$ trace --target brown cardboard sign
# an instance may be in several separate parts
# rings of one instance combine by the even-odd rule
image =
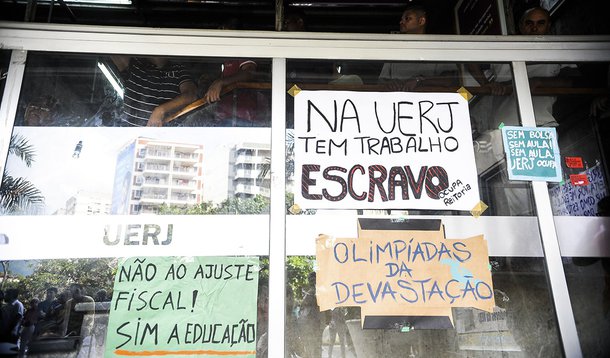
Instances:
[[[317,300],[321,311],[336,307],[351,306],[361,306],[363,323],[367,315],[382,316],[451,316],[451,307],[472,307],[491,312],[495,303],[488,257],[487,241],[481,235],[464,239],[446,239],[440,220],[409,220],[398,222],[389,220],[361,219],[359,223],[358,238],[336,238],[322,234],[316,241],[318,269],[316,283]]]

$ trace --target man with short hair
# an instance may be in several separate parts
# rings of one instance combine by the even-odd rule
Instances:
[[[385,83],[388,89],[392,91],[412,91],[421,86],[435,86],[451,88],[457,86],[458,82],[457,77],[457,66],[453,63],[432,63],[428,62],[420,63],[409,63],[402,62],[398,63],[385,63],[379,76],[380,83]],[[411,4],[404,10],[399,23],[400,34],[425,34],[429,20],[428,14],[425,8],[418,4]]]
[[[25,311],[23,304],[18,300],[19,290],[12,288],[6,290],[4,298],[6,305],[2,306],[1,317],[4,321],[2,325],[2,332],[0,332],[0,342],[8,342],[18,345],[20,330]]]
[[[46,291],[46,295],[44,300],[38,304],[38,308],[39,314],[41,319],[44,319],[54,306],[58,305],[56,298],[58,291],[57,287],[49,287]]]
[[[94,309],[94,301],[92,297],[86,295],[82,285],[74,283],[70,285],[71,298],[66,302],[66,306],[70,309],[67,327],[67,335],[79,335],[83,337],[90,335],[94,322],[92,314],[88,314],[86,313]],[[76,304],[92,304],[88,306],[80,306],[77,311]]]
[[[426,10],[423,6],[419,5],[409,5],[404,11],[402,15],[401,19],[399,23],[400,33],[405,34],[425,34],[428,20],[428,16]]]
[[[511,66],[506,63],[492,64],[489,76],[485,76],[479,64],[472,64],[467,67],[482,88],[488,88],[491,94],[487,106],[478,111],[476,107],[470,113],[477,111],[482,118],[476,121],[479,125],[479,131],[484,134],[484,141],[494,143],[501,143],[501,133],[499,128],[501,124],[515,126],[521,123],[515,94],[513,90],[513,72]],[[495,212],[499,215],[535,215],[530,187],[513,185],[504,185],[498,192],[496,201],[504,200],[501,205],[497,202],[496,207],[503,211]],[[563,69],[576,66],[553,63],[531,63],[526,66],[531,91],[535,92],[536,88],[563,87],[571,87],[572,79],[559,74]],[[549,35],[551,28],[551,21],[549,13],[541,7],[534,7],[525,11],[521,16],[518,24],[520,33],[526,36],[538,36]],[[557,99],[557,96],[550,96],[532,95],[532,102],[534,113],[534,119],[537,127],[556,127],[560,125],[553,114],[553,107]],[[491,151],[481,151],[479,163],[496,163],[506,157],[501,146],[493,145]],[[500,178],[505,183],[509,182],[506,171],[502,170]],[[487,170],[487,165],[479,171]],[[479,101],[479,105],[485,102]]]
[[[303,12],[295,10],[291,10],[286,12],[283,24],[283,30],[286,31],[295,32],[306,31],[305,21],[305,17]]]
[[[569,87],[573,84],[571,79],[558,76],[563,68],[576,66],[568,66],[556,64],[527,64],[527,70],[531,91],[539,87]],[[540,36],[550,34],[551,22],[549,13],[541,7],[534,7],[525,11],[520,18],[519,25],[520,34],[528,36]],[[493,109],[497,116],[489,128],[497,128],[501,121],[508,125],[518,125],[518,118],[515,95],[497,99]],[[552,108],[556,100],[555,96],[533,96],[533,102],[536,124],[540,126],[556,127],[558,124],[554,117]],[[485,80],[478,75],[474,77],[484,86],[491,87],[493,95],[506,95],[512,91],[512,80],[503,83]],[[512,79],[512,71],[510,66],[506,64],[492,65],[496,79]]]
[[[520,33],[523,35],[546,35],[550,33],[551,26],[551,22],[550,15],[546,10],[540,7],[534,7],[527,10],[523,14],[520,19],[519,26]]]

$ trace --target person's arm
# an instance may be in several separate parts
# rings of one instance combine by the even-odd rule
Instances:
[[[473,78],[479,83],[479,85],[483,86],[489,83],[489,82],[479,64],[473,63],[467,63],[465,67]]]
[[[207,102],[211,103],[220,100],[220,95],[223,88],[233,83],[249,81],[252,77],[253,73],[256,68],[256,64],[253,62],[247,62],[241,66],[240,65],[239,71],[232,75],[222,77],[216,80],[211,84],[206,93],[203,97]]]
[[[492,95],[500,96],[501,95],[505,95],[512,91],[512,83],[504,83],[496,82],[494,79],[490,80],[486,77],[479,64],[471,64],[473,63],[466,65],[467,69],[476,81],[480,84],[482,88],[488,88]]]
[[[193,102],[197,99],[197,88],[195,84],[191,79],[182,83],[179,87],[181,94],[171,100],[161,104],[154,109],[147,123],[147,126],[154,126],[159,127],[163,125],[165,118],[189,104]]]

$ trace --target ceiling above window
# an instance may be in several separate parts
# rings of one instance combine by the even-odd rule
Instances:
[[[50,1],[18,0],[0,0],[0,20],[25,21],[28,1],[36,10],[28,19],[33,22],[72,23],[81,24],[156,27],[181,28],[218,28],[223,21],[233,17],[239,19],[244,30],[275,30],[277,0],[55,0],[51,11]],[[304,13],[308,23],[308,31],[321,32],[374,33],[388,33],[397,30],[402,8],[406,5],[406,0],[383,0],[379,2],[356,0],[285,0],[283,6],[284,11],[298,9]],[[437,12],[442,11],[447,15],[443,24],[447,29],[448,33],[452,32],[452,4],[456,0],[427,0]]]
[[[173,28],[215,29],[231,18],[236,18],[244,30],[276,31],[276,20],[282,12],[297,10],[305,15],[307,31],[317,32],[366,33],[390,33],[398,31],[402,8],[409,2],[405,0],[282,0],[206,0],[16,0],[0,0],[0,20],[76,24],[129,26]],[[596,6],[596,1],[556,0],[553,17],[553,22],[557,24],[556,34],[610,34],[610,24]],[[454,10],[457,0],[413,0],[425,3],[430,12],[429,33],[442,34],[456,34]],[[506,14],[515,16],[526,8],[539,4],[540,0],[504,0]],[[469,0],[474,3],[481,0]]]
[[[89,4],[106,5],[131,5],[133,1],[129,0],[66,0],[64,1],[68,4],[81,4],[85,5]]]

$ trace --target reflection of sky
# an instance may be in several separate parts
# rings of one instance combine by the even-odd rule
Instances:
[[[228,188],[228,170],[229,152],[235,145],[243,142],[258,143],[270,143],[270,130],[263,128],[99,128],[57,127],[16,127],[13,133],[24,135],[35,150],[36,156],[35,161],[29,169],[21,160],[12,155],[7,159],[7,171],[15,177],[24,177],[40,189],[45,197],[46,207],[45,214],[51,214],[64,207],[67,200],[79,191],[83,191],[104,194],[111,198],[115,171],[116,159],[119,152],[126,144],[139,136],[174,142],[194,144],[203,144],[204,158],[203,169],[204,191],[204,200],[218,202],[226,199]],[[84,141],[79,159],[71,158],[75,147],[79,140]]]

